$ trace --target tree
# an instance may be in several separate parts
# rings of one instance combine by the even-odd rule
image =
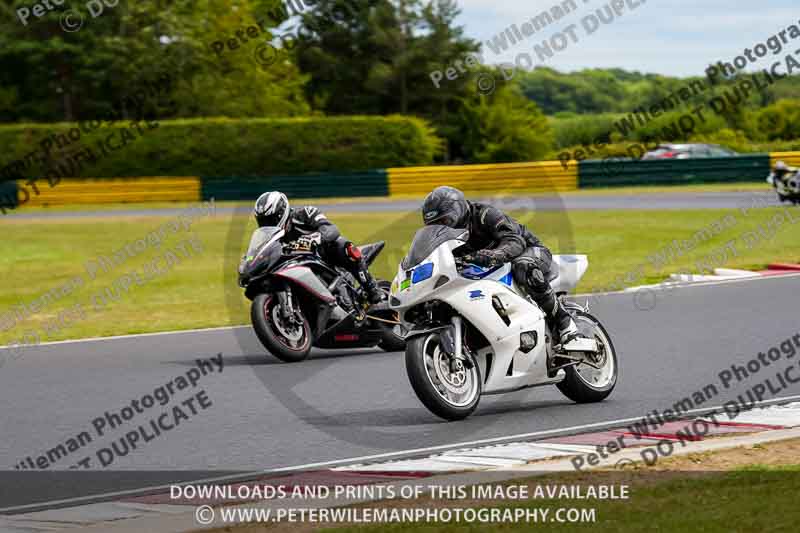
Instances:
[[[477,94],[465,102],[460,134],[464,140],[462,150],[464,157],[471,161],[480,163],[497,162],[513,162],[539,160],[553,148],[553,137],[547,119],[535,104],[526,98],[516,84],[502,84],[490,95]]]
[[[256,42],[243,43],[238,49],[218,53],[212,43],[237,39],[236,31],[254,25],[259,12],[281,4],[281,0],[206,0],[199,3],[189,0],[121,2],[93,18],[82,6],[57,5],[40,18],[31,16],[25,26],[17,19],[16,9],[30,6],[23,0],[4,3],[9,16],[0,25],[0,121],[63,121],[107,117],[117,106],[123,119],[144,113],[161,117],[217,115],[234,116],[270,116],[309,113],[302,88],[305,80],[290,62],[283,60],[268,68],[260,68],[253,58]],[[143,85],[166,74],[172,82],[169,92],[147,102],[146,109],[131,109],[129,103]],[[65,31],[63,27],[68,9],[78,10],[83,16],[83,27],[78,31]],[[260,37],[264,42],[273,38],[268,28],[274,28],[278,21],[269,21]],[[66,21],[76,23],[77,16]]]
[[[800,100],[781,100],[776,103],[761,110],[756,116],[756,122],[758,129],[765,138],[769,140],[792,140],[800,138]]]
[[[301,17],[302,30],[296,51],[297,62],[301,71],[311,76],[306,92],[317,108],[332,114],[412,114],[431,120],[440,134],[448,137],[466,96],[474,89],[474,81],[470,75],[461,75],[454,80],[443,80],[437,89],[431,79],[431,72],[444,70],[478,50],[478,43],[464,37],[462,28],[454,26],[459,10],[452,0],[423,1],[419,0],[372,0],[348,4],[341,0],[320,0]]]
[[[328,113],[369,114],[403,113],[416,115],[431,120],[439,135],[446,140],[445,159],[471,162],[518,161],[537,159],[552,148],[552,137],[546,119],[535,104],[524,97],[515,84],[504,84],[490,96],[482,96],[477,88],[480,75],[502,80],[502,74],[486,67],[464,68],[467,56],[479,50],[478,44],[464,36],[463,29],[455,25],[459,10],[452,0],[423,1],[419,0],[373,0],[352,5],[352,9],[343,11],[341,0],[320,0],[302,18],[303,30],[296,54],[300,69],[312,77],[307,88],[316,105]],[[433,71],[445,72],[449,67],[458,74],[440,78],[437,88],[430,77]]]

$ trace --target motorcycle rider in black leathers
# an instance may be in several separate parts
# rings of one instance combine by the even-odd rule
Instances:
[[[783,161],[778,161],[775,165],[773,169],[774,176],[777,180],[781,181],[784,186],[787,186],[787,178],[794,174],[797,169],[790,167]]]
[[[358,248],[351,242],[342,237],[339,230],[318,208],[311,206],[291,208],[287,196],[279,191],[265,192],[257,199],[253,212],[259,227],[271,226],[284,229],[285,235],[282,240],[285,243],[294,243],[308,249],[317,248],[322,258],[331,264],[345,269],[357,278],[368,299],[372,303],[382,302],[384,295],[369,272],[366,262]]]
[[[581,337],[572,316],[560,303],[549,283],[551,270],[552,254],[532,232],[500,210],[490,205],[468,201],[460,190],[451,187],[443,186],[435,189],[426,197],[422,209],[424,224],[429,225],[436,224],[469,231],[469,239],[466,245],[456,250],[456,254],[474,254],[476,264],[489,267],[511,262],[513,275],[517,284],[525,288],[529,295],[550,318],[555,325],[561,340],[553,343],[565,345]]]

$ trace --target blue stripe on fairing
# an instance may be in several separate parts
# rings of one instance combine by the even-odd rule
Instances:
[[[512,274],[510,271],[508,274],[499,280],[500,282],[505,284],[510,287],[512,284]]]
[[[485,269],[477,265],[470,265],[469,270],[465,269],[462,273],[463,277],[470,279],[482,279],[501,269],[504,265],[497,266],[490,269]]]

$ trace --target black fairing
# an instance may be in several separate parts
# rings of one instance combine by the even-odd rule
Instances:
[[[325,348],[341,348],[375,346],[381,339],[383,328],[369,320],[356,325],[352,318],[346,319],[334,327],[331,317],[333,307],[316,296],[307,289],[289,279],[274,274],[293,267],[304,267],[310,269],[318,278],[323,285],[328,286],[340,276],[347,278],[352,276],[329,265],[316,253],[291,251],[286,255],[276,228],[259,228],[254,232],[248,251],[239,267],[239,284],[245,288],[245,296],[252,301],[259,293],[284,291],[287,286],[291,286],[293,294],[297,297],[303,312],[312,325],[315,346]],[[385,246],[385,242],[381,241],[359,247],[365,260],[369,265],[375,259]],[[371,309],[372,312],[380,309]]]
[[[379,241],[379,242],[358,246],[367,264],[370,265],[385,247],[385,241]]]
[[[240,286],[247,286],[252,280],[272,267],[281,259],[282,253],[282,244],[280,240],[281,229],[274,227],[263,227],[255,230],[252,235],[247,251],[239,266],[239,280]]]

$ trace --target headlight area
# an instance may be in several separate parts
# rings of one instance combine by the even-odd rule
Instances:
[[[432,277],[433,271],[434,266],[432,262],[428,262],[414,268],[411,277],[411,282],[414,284],[419,283],[428,279]]]
[[[433,274],[434,266],[432,262],[428,262],[405,271],[405,276],[399,273],[392,283],[392,294],[395,295],[407,290],[414,284],[420,283],[430,278]]]
[[[432,262],[427,262],[412,268],[399,273],[392,282],[391,290],[390,307],[402,307],[403,293],[415,286],[424,282],[428,282],[434,276],[435,264]],[[428,284],[428,290],[434,290],[438,289],[450,281],[449,277],[445,275],[439,275],[433,287]]]

